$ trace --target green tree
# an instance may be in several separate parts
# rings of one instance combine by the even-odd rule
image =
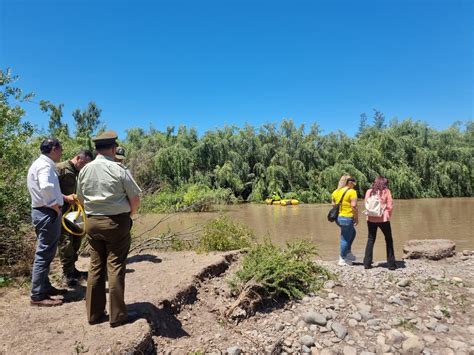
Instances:
[[[31,152],[27,144],[34,132],[32,125],[30,123],[22,121],[25,111],[21,108],[19,104],[32,98],[33,94],[24,94],[21,89],[15,86],[15,82],[18,80],[18,76],[13,76],[10,70],[0,70],[0,147],[0,189],[0,227],[12,230],[16,229],[21,221],[28,215],[29,205],[29,201],[25,183],[27,170],[32,158]]]
[[[63,113],[63,109],[64,105],[63,104],[55,105],[50,102],[45,100],[40,100],[40,109],[44,112],[50,115],[48,127],[50,136],[62,138],[65,137],[69,137],[69,130],[68,125],[62,122]]]
[[[101,124],[100,117],[102,110],[97,106],[95,102],[90,102],[85,110],[81,112],[81,110],[77,109],[73,111],[72,115],[75,121],[76,128],[75,133],[76,138],[79,138],[84,141],[87,145],[89,149],[92,149],[92,145],[91,138],[97,130]]]

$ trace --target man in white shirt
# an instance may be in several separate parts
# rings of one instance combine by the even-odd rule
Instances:
[[[57,139],[51,138],[43,141],[40,146],[41,154],[39,158],[35,160],[29,169],[27,177],[27,183],[32,201],[32,220],[37,236],[37,244],[34,261],[32,276],[31,305],[48,307],[53,306],[58,306],[62,304],[62,300],[49,298],[53,296],[64,294],[67,290],[54,288],[51,284],[48,276],[51,262],[54,258],[56,251],[61,229],[61,208],[65,200],[68,202],[74,198],[71,196],[64,196],[61,192],[58,178],[55,167],[55,162],[59,162],[62,154],[62,148],[60,143]]]

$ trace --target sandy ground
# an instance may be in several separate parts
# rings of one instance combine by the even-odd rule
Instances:
[[[92,326],[88,324],[85,311],[85,284],[80,285],[63,297],[65,302],[61,307],[46,308],[29,306],[29,289],[0,289],[0,354],[40,354],[103,353],[121,353],[133,348],[146,337],[151,338],[151,328],[147,320],[160,319],[168,325],[178,321],[162,309],[170,307],[169,301],[177,298],[181,294],[185,297],[189,297],[184,290],[198,281],[197,276],[205,269],[224,260],[223,254],[197,254],[193,252],[157,252],[128,258],[125,299],[129,310],[139,313],[138,319],[132,323],[112,329],[107,322]],[[80,259],[78,269],[87,270],[87,259]],[[165,327],[159,326],[166,335]]]

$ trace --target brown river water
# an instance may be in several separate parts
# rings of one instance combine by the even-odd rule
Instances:
[[[233,220],[240,222],[253,230],[259,239],[266,235],[277,245],[283,245],[287,242],[300,239],[310,241],[318,246],[319,254],[325,260],[337,259],[339,247],[339,227],[333,223],[328,222],[326,218],[330,204],[303,204],[295,206],[281,206],[250,204],[223,206],[217,212],[175,214],[169,219],[161,223],[152,231],[144,235],[155,236],[168,230],[175,232],[198,228],[221,213],[225,213]],[[474,249],[474,198],[443,198],[435,199],[395,200],[391,223],[395,249],[397,259],[401,258],[403,245],[408,239],[432,239],[445,238],[455,241],[457,250]],[[363,257],[367,236],[367,226],[364,217],[361,213],[361,223],[356,227],[357,235],[352,250],[359,260]],[[134,229],[134,235],[138,235],[154,226],[163,215],[157,214],[147,214],[139,217],[136,221]],[[385,242],[382,232],[378,230],[374,253],[375,261],[385,261]],[[358,208],[363,211],[363,201],[359,199]]]

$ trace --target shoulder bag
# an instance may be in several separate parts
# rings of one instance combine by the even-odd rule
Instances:
[[[337,220],[342,202],[345,195],[349,189],[348,187],[345,192],[343,194],[341,198],[337,204],[331,208],[327,216],[328,221],[330,222],[334,222]]]

